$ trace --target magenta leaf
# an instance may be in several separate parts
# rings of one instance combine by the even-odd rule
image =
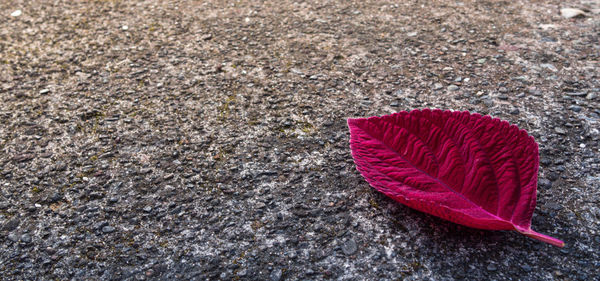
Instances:
[[[505,121],[474,113],[423,109],[397,113],[379,117],[348,119],[351,136],[350,144],[354,160],[358,170],[371,186],[398,202],[420,211],[460,224],[474,228],[494,230],[515,230],[528,236],[560,247],[564,247],[564,242],[531,230],[531,219],[536,203],[537,179],[539,159],[537,142],[523,130]]]

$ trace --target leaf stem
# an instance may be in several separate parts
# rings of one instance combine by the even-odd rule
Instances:
[[[527,229],[520,229],[516,228],[517,231],[525,235],[534,239],[542,241],[561,248],[565,246],[564,242],[558,239],[539,233],[532,230],[531,228]]]

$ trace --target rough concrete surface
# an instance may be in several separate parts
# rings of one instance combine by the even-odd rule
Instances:
[[[141,280],[204,279],[241,280],[593,280],[600,274],[599,105],[600,6],[598,1],[521,0],[291,1],[76,1],[0,0],[0,270],[2,280]],[[499,117],[528,130],[541,145],[538,202],[532,222],[534,230],[565,240],[565,248],[550,246],[510,231],[484,231],[461,226],[403,207],[373,190],[355,169],[349,150],[346,118],[369,116],[426,107],[472,111]],[[570,20],[561,15],[562,7],[584,11]]]

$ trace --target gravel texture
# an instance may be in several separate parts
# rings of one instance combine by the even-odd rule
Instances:
[[[506,280],[592,280],[600,275],[600,160],[599,156],[600,120],[600,18],[598,1],[519,0],[293,1],[32,1],[0,0],[0,271],[5,280],[95,279],[352,280]],[[541,162],[538,201],[532,224],[535,230],[565,240],[566,248],[560,249],[511,232],[470,229],[403,207],[371,189],[355,169],[349,150],[346,119],[428,107],[473,111],[505,119],[529,131],[540,144]],[[586,13],[571,19],[562,18],[560,8],[578,8]]]

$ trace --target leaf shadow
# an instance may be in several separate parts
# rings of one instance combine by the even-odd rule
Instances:
[[[505,230],[486,230],[473,228],[454,223],[426,213],[413,209],[395,201],[379,192],[373,191],[373,194],[381,205],[388,206],[383,211],[385,216],[396,223],[392,224],[396,231],[404,232],[409,231],[419,232],[421,235],[425,234],[434,240],[438,240],[444,244],[449,243],[453,245],[463,245],[471,247],[475,247],[478,245],[496,245],[501,248],[504,245],[509,245],[515,247],[522,247],[526,245],[535,244],[547,245],[546,244],[527,237],[515,231]],[[548,230],[552,228],[551,218],[540,216],[539,215],[534,217],[533,227],[538,226],[537,228],[543,231]],[[407,223],[416,226],[411,229],[402,224],[398,224],[402,217]]]
[[[590,238],[574,231],[563,233],[559,238],[564,239],[567,246],[563,249],[529,238],[515,231],[482,230],[459,225],[425,213],[407,207],[378,192],[374,191],[370,194],[379,205],[383,206],[380,213],[390,221],[390,232],[400,234],[405,233],[410,239],[409,243],[418,251],[419,259],[425,260],[438,271],[445,272],[455,278],[464,278],[473,274],[474,270],[487,276],[498,276],[503,268],[511,272],[517,278],[534,274],[531,268],[540,268],[553,271],[564,270],[564,265],[557,261],[556,256],[586,256],[585,252],[574,246],[577,241],[586,241],[591,244]],[[569,229],[574,229],[569,222],[563,222],[547,216],[537,215],[531,224],[538,230],[544,233],[549,233],[552,228]],[[399,253],[405,250],[399,249]]]

